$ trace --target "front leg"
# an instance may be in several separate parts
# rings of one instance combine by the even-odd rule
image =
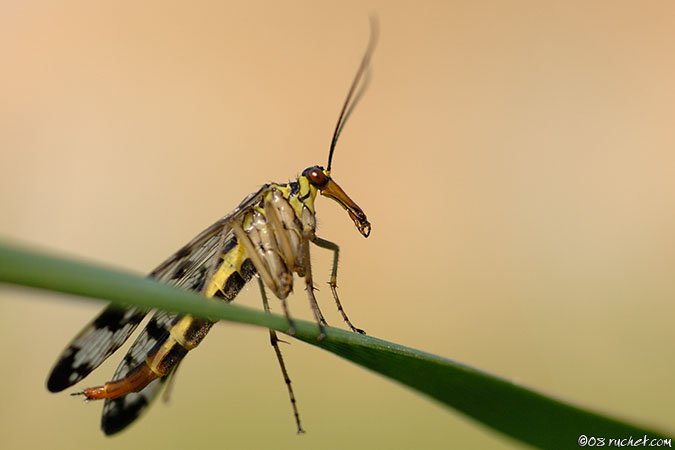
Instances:
[[[330,287],[339,312],[340,312],[344,320],[354,333],[355,332],[361,334],[366,334],[365,331],[354,326],[349,319],[344,310],[339,299],[337,291],[337,273],[339,257],[339,246],[333,242],[314,236],[312,241],[315,245],[333,252],[333,261],[331,275],[329,283],[328,283]]]
[[[287,332],[290,336],[295,334],[295,326],[292,318],[290,314],[286,299],[287,293],[279,287],[289,284],[287,280],[280,280],[279,276],[274,276],[269,269],[267,265],[258,252],[254,244],[248,235],[237,221],[231,221],[230,225],[236,237],[239,244],[243,246],[260,279],[264,284],[273,289],[275,294],[281,301],[284,314],[286,316],[289,326]],[[292,275],[286,274],[289,277],[292,283]]]

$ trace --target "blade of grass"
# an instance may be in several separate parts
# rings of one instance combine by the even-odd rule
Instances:
[[[577,442],[580,436],[613,438],[654,439],[669,439],[665,434],[574,406],[465,365],[434,355],[386,341],[333,328],[327,328],[325,340],[317,341],[318,331],[315,324],[299,320],[296,325],[296,338],[327,350],[387,377],[394,379],[426,395],[471,417],[489,427],[515,439],[541,448],[578,448]],[[101,298],[123,305],[136,305],[268,327],[284,332],[288,326],[284,318],[248,308],[211,301],[192,293],[179,290],[152,280],[131,274],[0,244],[0,282],[26,286],[93,298]]]

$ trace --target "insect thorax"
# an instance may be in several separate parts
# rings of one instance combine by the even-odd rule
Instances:
[[[309,183],[306,177],[301,176],[295,181],[284,184],[267,184],[261,190],[259,200],[241,211],[238,220],[246,236],[242,240],[232,232],[226,236],[222,255],[205,293],[207,297],[216,296],[229,301],[233,299],[254,274],[258,273],[265,284],[278,298],[286,298],[293,288],[293,273],[298,273],[298,269],[304,266],[303,241],[314,236],[316,225],[314,210],[314,202],[318,189]]]

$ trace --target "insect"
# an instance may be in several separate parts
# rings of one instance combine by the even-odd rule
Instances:
[[[303,278],[310,304],[320,330],[319,338],[323,337],[326,323],[315,298],[310,253],[310,243],[334,253],[329,285],[338,310],[352,331],[364,333],[352,324],[341,305],[337,292],[338,245],[317,236],[314,201],[318,193],[332,199],[345,209],[363,237],[369,237],[371,226],[364,212],[331,177],[332,158],[340,134],[350,114],[367,85],[369,64],[376,40],[375,26],[372,22],[369,43],[343,105],[332,139],[326,168],[315,166],[305,169],[294,182],[266,184],[248,196],[231,212],[203,231],[150,273],[150,277],[182,289],[199,292],[206,297],[231,302],[250,279],[257,278],[265,311],[270,312],[266,289],[270,289],[279,300],[289,324],[288,335],[295,331],[286,300],[293,287],[294,273]],[[75,394],[84,396],[87,400],[104,400],[101,427],[105,434],[113,434],[122,430],[138,418],[174,374],[188,352],[198,346],[215,322],[190,315],[156,311],[120,363],[111,381]],[[48,391],[59,392],[82,380],[121,346],[150,311],[136,307],[123,308],[108,306],[70,342],[57,361],[47,381]],[[303,432],[292,386],[280,351],[276,331],[270,330],[270,339],[286,384],[298,432]]]

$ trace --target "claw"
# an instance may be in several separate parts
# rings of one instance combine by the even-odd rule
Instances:
[[[320,323],[319,326],[319,335],[317,336],[317,340],[319,341],[323,341],[326,337],[324,325]]]

